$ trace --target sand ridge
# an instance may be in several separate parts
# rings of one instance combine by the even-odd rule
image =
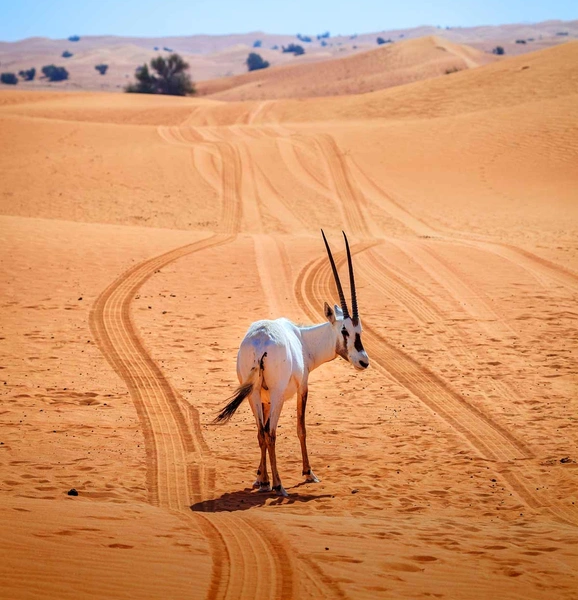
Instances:
[[[124,96],[109,94],[2,94],[0,168],[3,317],[0,350],[2,397],[0,460],[1,585],[13,598],[62,597],[327,598],[418,597],[431,594],[471,600],[498,593],[501,598],[574,598],[576,590],[576,376],[576,169],[578,120],[573,59],[576,44],[567,45],[378,93],[339,98],[228,103],[213,100]],[[365,344],[373,367],[359,375],[340,359],[312,373],[307,417],[309,453],[320,484],[303,484],[293,401],[285,405],[278,430],[278,458],[288,499],[251,491],[258,455],[254,421],[246,405],[225,428],[210,423],[236,385],[235,352],[250,321],[283,315],[297,322],[321,322],[323,302],[337,299],[318,228],[328,233],[341,272],[345,267],[341,229],[351,238]]]

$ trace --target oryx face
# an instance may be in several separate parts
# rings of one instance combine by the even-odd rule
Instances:
[[[325,315],[336,331],[336,353],[349,362],[357,369],[364,370],[369,366],[369,360],[361,339],[362,327],[358,312],[355,284],[352,261],[348,241],[345,233],[343,233],[345,241],[348,261],[351,292],[351,299],[352,311],[350,315],[333,257],[325,236],[322,230],[323,238],[326,246],[341,304],[341,308],[335,304],[333,309],[325,302]]]

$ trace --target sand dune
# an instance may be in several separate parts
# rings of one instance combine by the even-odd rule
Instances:
[[[237,102],[81,92],[12,91],[0,93],[0,237],[2,281],[0,459],[0,587],[9,598],[416,598],[421,597],[574,599],[577,591],[577,412],[578,174],[577,42],[374,93],[338,97]],[[277,438],[278,459],[288,499],[251,490],[259,455],[253,416],[245,404],[227,427],[210,423],[236,385],[235,353],[250,322],[282,314],[298,322],[321,322],[323,302],[338,299],[319,232],[322,226],[328,235],[340,270],[346,278],[341,229],[350,235],[369,369],[359,374],[340,358],[311,374],[307,417],[309,454],[320,484],[303,484],[294,401],[284,407]]]
[[[293,65],[259,71],[233,77],[218,79],[199,83],[198,89],[200,94],[223,100],[259,100],[281,98],[323,96],[364,93],[442,75],[492,62],[497,57],[462,45],[457,45],[437,36],[431,36],[389,45],[347,57],[309,64]]]

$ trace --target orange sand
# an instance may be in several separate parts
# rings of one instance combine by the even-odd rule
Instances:
[[[364,95],[320,99],[225,103],[212,100],[89,93],[4,92],[0,93],[0,242],[2,277],[0,461],[0,588],[5,598],[459,598],[575,598],[578,592],[577,296],[578,292],[578,42],[431,80]],[[321,484],[303,484],[293,401],[285,405],[278,434],[278,459],[288,500],[250,490],[260,453],[248,404],[224,427],[209,424],[236,385],[235,356],[239,342],[252,320],[283,315],[300,322],[321,322],[323,301],[337,298],[318,229],[328,232],[342,270],[341,228],[351,237],[370,370],[359,374],[340,359],[312,373],[308,410],[309,454]]]

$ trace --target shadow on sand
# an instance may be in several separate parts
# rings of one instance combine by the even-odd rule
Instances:
[[[225,493],[221,496],[215,499],[202,501],[191,505],[190,510],[197,512],[230,512],[244,510],[259,506],[268,505],[290,505],[296,503],[301,503],[333,497],[329,494],[313,495],[315,494],[301,494],[296,492],[292,492],[307,482],[303,482],[294,486],[288,490],[289,496],[285,497],[278,496],[273,492],[261,492],[251,488],[247,488],[235,492]]]

